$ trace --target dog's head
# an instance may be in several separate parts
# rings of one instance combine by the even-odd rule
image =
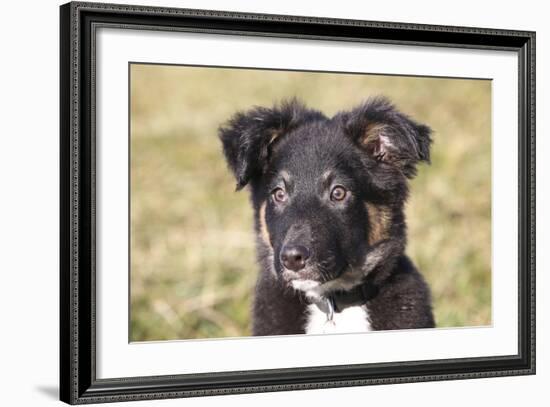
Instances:
[[[237,113],[220,131],[225,156],[237,180],[237,190],[250,185],[256,216],[256,224],[261,243],[270,254],[271,269],[289,285],[312,295],[323,295],[328,291],[348,288],[359,283],[387,254],[404,249],[405,231],[402,206],[407,196],[407,180],[415,175],[417,162],[429,160],[430,130],[427,126],[419,124],[400,112],[385,98],[374,98],[350,111],[340,112],[330,119],[318,111],[312,110],[295,100],[270,108],[257,107],[246,112]]]

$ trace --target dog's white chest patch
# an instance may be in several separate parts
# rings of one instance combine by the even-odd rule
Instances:
[[[370,325],[368,311],[366,306],[355,306],[347,308],[339,313],[334,313],[332,321],[327,321],[327,315],[314,304],[308,306],[308,319],[305,326],[306,334],[342,333],[354,333],[367,332],[372,330]]]

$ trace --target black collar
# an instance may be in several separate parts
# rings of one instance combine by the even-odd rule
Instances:
[[[331,294],[318,300],[313,300],[312,303],[316,305],[320,310],[326,314],[328,320],[332,320],[334,311],[338,313],[349,307],[363,305],[369,300],[375,297],[378,292],[378,288],[373,284],[368,282],[364,282],[350,290],[342,291],[336,291],[329,293]]]

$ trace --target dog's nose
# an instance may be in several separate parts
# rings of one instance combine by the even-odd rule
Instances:
[[[294,271],[298,271],[304,268],[307,260],[309,258],[310,254],[309,250],[305,247],[300,245],[294,245],[290,246],[285,246],[281,253],[281,261],[286,268]]]

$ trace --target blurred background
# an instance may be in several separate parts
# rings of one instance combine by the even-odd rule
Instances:
[[[433,128],[432,165],[420,165],[418,177],[411,182],[411,196],[407,204],[408,234],[408,253],[431,286],[437,327],[491,325],[491,81],[475,80],[213,68],[131,64],[131,205],[130,341],[250,336],[250,306],[258,268],[255,258],[252,212],[246,191],[234,192],[235,181],[226,166],[216,129],[235,112],[256,105],[268,106],[295,95],[308,105],[329,115],[354,106],[369,96],[384,95],[390,98],[400,110]]]

